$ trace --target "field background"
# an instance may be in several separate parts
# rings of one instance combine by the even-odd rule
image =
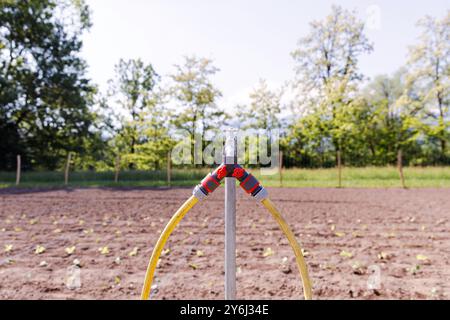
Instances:
[[[119,182],[114,183],[114,172],[104,172],[82,171],[70,172],[69,187],[168,187],[166,170],[159,171],[125,171],[120,173]],[[398,170],[394,167],[368,167],[364,168],[342,168],[342,187],[363,188],[374,188],[401,187]],[[282,174],[282,187],[338,187],[338,169],[285,169]],[[436,187],[434,188],[450,187],[450,167],[406,167],[404,171],[407,187],[415,188]],[[22,173],[20,188],[39,188],[44,187],[51,188],[64,186],[64,172],[42,172],[34,171]],[[172,173],[171,186],[194,186],[200,182],[211,169],[174,169]],[[280,177],[278,173],[271,175],[262,175],[259,169],[249,169],[266,187],[281,187]],[[14,172],[0,172],[0,188],[15,187],[16,176]]]
[[[191,193],[191,188],[72,188],[68,189],[0,189],[0,280],[0,299],[138,299],[149,258],[159,235],[173,214]],[[450,189],[442,188],[401,189],[329,188],[268,188],[270,197],[286,219],[302,246],[314,288],[313,299],[448,299],[450,295],[449,243],[450,227]],[[167,242],[156,273],[152,295],[152,299],[223,299],[224,241],[224,222],[223,218],[224,188],[221,188],[189,212]],[[237,298],[242,299],[302,299],[302,290],[292,250],[269,213],[238,188],[237,198]],[[69,288],[72,267],[75,263],[80,266],[81,287]],[[378,289],[370,289],[369,283],[376,284],[375,271],[380,275]]]

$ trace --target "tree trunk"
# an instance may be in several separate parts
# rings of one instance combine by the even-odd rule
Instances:
[[[21,177],[21,156],[19,155],[17,155],[17,164],[16,181],[16,182],[17,187],[20,183]]]
[[[167,181],[168,187],[171,187],[171,170],[172,172],[171,167],[171,152],[169,151],[167,155]]]
[[[115,183],[118,183],[119,177],[120,167],[120,163],[121,159],[120,155],[117,155],[115,163],[115,180],[114,178]]]
[[[444,128],[445,121],[443,106],[444,104],[443,93],[442,91],[438,89],[436,93],[437,103],[438,101],[439,115],[439,124],[440,126],[441,124]],[[446,143],[445,138],[441,136],[439,139],[441,143],[441,154],[442,160],[444,160],[446,155]],[[437,87],[438,86],[440,82],[440,78],[439,69],[440,60],[438,59],[436,63],[435,69],[436,75],[435,81]],[[442,129],[445,133],[445,128]]]
[[[341,151],[338,150],[336,154],[338,170],[338,187],[341,188],[342,186],[342,168],[341,155]]]
[[[444,160],[446,155],[446,142],[445,138],[441,136],[440,138],[441,150],[442,160]],[[437,100],[439,101],[439,107],[440,115],[439,124],[443,126],[445,122],[443,109],[442,106],[442,102],[441,100]],[[445,128],[443,128],[444,130],[445,133]]]
[[[131,139],[130,152],[133,156],[135,153],[135,148],[136,140],[134,136],[134,134]],[[130,170],[134,169],[135,167],[134,163],[132,161],[128,166]]]
[[[397,159],[397,165],[399,172],[402,188],[406,189],[405,178],[404,179],[403,167],[403,163],[402,150],[400,149],[398,150]]]
[[[66,166],[65,171],[65,185],[68,185],[69,181],[69,174],[71,158],[71,154],[69,151],[67,158]]]

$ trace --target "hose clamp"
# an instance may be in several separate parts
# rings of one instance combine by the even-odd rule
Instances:
[[[197,185],[194,189],[193,191],[193,195],[200,201],[203,201],[207,196],[207,195],[202,189],[201,185]]]
[[[266,199],[268,198],[268,191],[263,186],[260,191],[254,195],[253,194],[253,199],[259,202],[261,202]]]

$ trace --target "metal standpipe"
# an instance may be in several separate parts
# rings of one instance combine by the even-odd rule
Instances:
[[[141,294],[141,300],[149,299],[156,269],[165,245],[171,234],[187,213],[199,202],[204,200],[219,187],[224,179],[226,184],[225,195],[225,300],[236,300],[236,180],[240,182],[240,187],[248,194],[263,205],[270,213],[277,222],[287,239],[294,253],[303,286],[304,299],[312,299],[312,285],[308,274],[307,265],[302,253],[302,250],[292,230],[268,197],[268,192],[253,175],[238,164],[237,149],[237,132],[228,130],[226,134],[226,139],[223,157],[223,163],[214,171],[208,174],[194,189],[191,196],[174,214],[160,235],[151,255],[147,269]]]
[[[236,179],[233,177],[226,177],[225,180],[225,300],[236,300]],[[237,138],[235,130],[227,130],[225,139],[224,160],[224,164],[237,164]]]

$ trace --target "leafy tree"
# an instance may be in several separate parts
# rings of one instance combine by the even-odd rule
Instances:
[[[358,70],[358,59],[361,54],[372,52],[372,46],[369,42],[364,32],[364,23],[352,13],[337,6],[333,6],[331,14],[321,21],[315,21],[311,23],[311,31],[306,37],[299,39],[298,48],[292,54],[296,64],[296,73],[297,77],[293,84],[297,92],[297,98],[294,106],[297,113],[308,114],[316,119],[308,123],[320,126],[315,132],[321,132],[325,141],[321,145],[329,145],[337,151],[341,150],[342,144],[346,141],[348,122],[342,117],[350,112],[344,109],[350,105],[357,90],[357,85],[364,78]]]
[[[122,160],[122,165],[132,169],[146,170],[153,169],[160,169],[167,158],[167,154],[174,142],[170,135],[170,127],[171,113],[168,106],[168,94],[160,85],[160,78],[150,64],[144,64],[141,59],[127,61],[121,60],[116,67],[116,81],[110,81],[111,87],[111,96],[115,98],[116,107],[110,106],[112,99],[103,98],[103,105],[109,105],[106,109],[110,111],[109,121],[113,136],[110,160],[111,164],[115,158],[120,153]]]
[[[142,127],[142,143],[137,146],[137,151],[133,161],[137,164],[138,169],[160,169],[163,164],[167,159],[167,155],[174,145],[174,140],[171,136],[169,123],[172,116],[167,107],[166,93],[160,90],[154,93],[154,98],[150,100],[143,114]]]
[[[280,115],[282,106],[281,107],[282,90],[274,90],[270,89],[265,79],[260,79],[256,87],[249,93],[250,102],[247,106],[246,104],[236,106],[238,123],[239,129],[248,130],[249,135],[244,139],[246,148],[245,148],[248,152],[242,160],[245,161],[252,159],[252,162],[264,153],[260,148],[264,141],[260,139],[260,137],[252,134],[259,133],[267,134],[268,138],[268,146],[272,144],[272,137],[270,134],[270,130],[280,129],[281,125]],[[255,147],[249,148],[250,144]]]
[[[281,124],[279,118],[281,111],[281,101],[282,91],[273,91],[268,86],[266,80],[260,79],[257,86],[250,94],[250,105],[246,106],[239,106],[237,116],[243,124],[243,128],[247,128],[267,130],[279,128]]]
[[[450,137],[450,110],[449,106],[450,98],[450,11],[445,16],[441,21],[428,16],[419,21],[418,25],[423,29],[419,43],[411,48],[410,53],[410,57],[408,62],[409,72],[407,82],[407,86],[402,104],[413,106],[421,116],[423,130],[431,139],[439,142],[441,156],[441,160],[445,159]]]
[[[136,153],[137,146],[142,143],[144,138],[142,134],[144,122],[144,114],[147,108],[154,103],[154,91],[158,78],[158,76],[151,64],[146,65],[142,60],[138,59],[125,60],[121,59],[115,67],[116,74],[116,78],[110,81],[110,85],[111,95],[120,108],[116,121],[118,124],[118,135],[115,140],[116,145],[118,152],[131,160]],[[129,161],[129,168],[135,167],[134,161]]]
[[[10,0],[0,2],[0,102],[0,136],[6,137],[0,157],[0,169],[11,169],[14,165],[15,153],[22,153],[25,166],[56,168],[69,151],[84,153],[84,139],[91,138],[91,128],[95,116],[89,111],[95,90],[86,76],[86,63],[78,56],[82,46],[81,34],[90,27],[89,10],[83,1],[32,0],[28,1]],[[63,11],[62,6],[73,9]]]
[[[307,114],[297,121],[290,125],[289,130],[289,134],[282,141],[284,152],[284,157],[287,163],[293,166],[318,167],[327,167],[333,165],[334,162],[330,163],[326,153],[328,147],[328,141],[325,137],[325,125],[315,113],[311,113]]]
[[[394,163],[399,149],[405,149],[411,138],[416,136],[417,131],[416,128],[409,128],[405,124],[413,124],[414,112],[410,113],[408,109],[399,106],[399,100],[402,96],[405,88],[405,70],[401,69],[391,77],[384,75],[377,76],[363,91],[363,102],[364,115],[361,122],[358,127],[369,148],[373,164],[390,164]]]
[[[175,111],[173,123],[177,129],[186,130],[189,134],[193,143],[195,134],[199,134],[204,139],[223,124],[227,117],[224,111],[218,107],[217,101],[222,95],[219,89],[215,87],[211,78],[220,70],[213,65],[213,60],[191,56],[189,57],[184,57],[184,63],[181,65],[175,65],[176,72],[170,76],[173,82],[171,90],[172,97],[178,104]]]

